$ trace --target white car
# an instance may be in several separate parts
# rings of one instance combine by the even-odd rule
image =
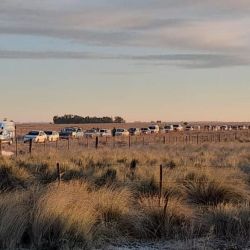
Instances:
[[[1,143],[7,143],[12,144],[15,138],[15,123],[13,122],[4,121],[0,121],[0,139]]]
[[[84,131],[80,128],[76,128],[75,127],[76,131],[75,137],[78,138],[85,136],[84,135]]]
[[[128,130],[127,129],[119,128],[117,129],[116,130],[115,136],[129,136],[130,134]]]
[[[100,136],[104,137],[107,136],[112,136],[111,130],[109,129],[100,129],[99,132]]]
[[[148,128],[141,128],[141,133],[147,135],[151,134],[151,130]]]
[[[222,125],[221,128],[222,131],[227,131],[228,130],[228,126],[226,125]]]
[[[134,136],[142,134],[141,133],[140,129],[138,128],[129,128],[128,130],[131,136]]]
[[[95,129],[91,129],[86,131],[85,130],[84,136],[87,138],[91,138],[95,137],[100,136],[100,133]]]
[[[160,129],[158,125],[150,125],[149,128],[152,134],[156,134],[159,133]]]
[[[167,125],[165,126],[163,131],[166,133],[168,133],[174,131],[174,129],[173,125]]]
[[[30,131],[29,133],[24,136],[24,143],[29,142],[31,139],[32,141],[33,142],[38,143],[42,143],[47,141],[47,136],[44,131]]]
[[[194,127],[189,125],[185,127],[185,131],[194,131]]]
[[[47,140],[50,142],[55,142],[59,140],[59,133],[55,131],[44,131],[47,136]]]
[[[174,131],[183,131],[184,130],[182,125],[178,124],[175,124],[173,125]]]

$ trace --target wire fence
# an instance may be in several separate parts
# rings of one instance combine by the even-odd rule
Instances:
[[[58,140],[54,142],[50,142],[46,141],[42,143],[35,143],[31,140],[24,144],[22,136],[17,136],[16,139],[12,145],[4,144],[0,141],[0,153],[4,150],[12,152],[17,156],[20,154],[25,154],[27,153],[32,154],[33,151],[44,153],[52,149],[60,151],[67,150],[87,149],[96,148],[94,149],[107,148],[111,149],[118,148],[133,148],[141,146],[160,145],[196,145],[218,143],[243,142],[250,142],[250,129],[245,131],[235,131],[211,132],[207,131],[195,132],[190,132],[182,133],[180,132],[164,134],[141,135],[135,136],[107,137],[94,137],[88,138],[84,137],[74,138],[69,138],[65,140]]]

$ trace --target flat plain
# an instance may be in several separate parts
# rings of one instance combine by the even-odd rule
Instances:
[[[97,149],[91,144],[86,148],[86,141],[72,141],[69,149],[65,141],[59,148],[53,146],[35,145],[31,155],[27,152],[27,145],[20,144],[17,157],[0,157],[0,248],[6,249],[142,249],[248,249],[250,245],[250,149],[248,132],[232,140],[210,141],[202,141],[190,143],[184,143],[176,141],[163,143],[162,138],[158,141],[142,144],[139,140],[129,148],[127,144],[116,144],[116,147],[102,145]],[[23,125],[23,131],[34,129],[46,129],[39,124],[39,128],[33,125]],[[51,128],[58,130],[61,126],[51,125]],[[10,147],[6,145],[5,150],[14,149],[14,144]]]

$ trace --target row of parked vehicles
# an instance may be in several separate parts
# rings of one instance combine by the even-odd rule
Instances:
[[[60,139],[79,138],[84,137],[89,138],[93,138],[98,136],[102,137],[121,136],[126,136],[133,135],[131,136],[141,135],[145,135],[163,133],[177,132],[186,131],[197,131],[201,130],[206,131],[220,131],[245,130],[250,129],[250,126],[246,125],[206,125],[202,126],[196,125],[188,125],[184,126],[180,124],[168,124],[162,127],[158,125],[153,124],[148,127],[139,128],[133,127],[128,129],[122,128],[106,129],[102,128],[102,129],[95,128],[84,131],[78,127],[67,127],[61,130],[60,132],[48,130],[49,131],[31,131],[24,136],[24,142],[27,142],[31,140],[34,142],[46,142],[44,141],[55,142]],[[1,143],[6,142],[12,144],[15,138],[15,123],[6,121],[0,121],[0,139]]]

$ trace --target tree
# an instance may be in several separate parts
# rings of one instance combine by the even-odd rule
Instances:
[[[125,123],[125,121],[122,117],[118,116],[117,115],[114,119],[114,123]]]

